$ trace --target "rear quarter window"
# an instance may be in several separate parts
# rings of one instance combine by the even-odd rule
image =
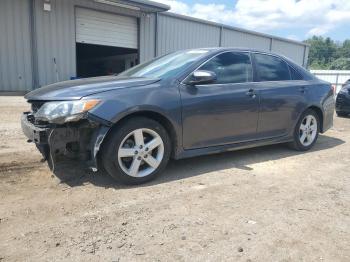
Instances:
[[[294,80],[304,80],[304,78],[300,72],[291,66],[289,66],[289,68],[291,75],[291,79]]]

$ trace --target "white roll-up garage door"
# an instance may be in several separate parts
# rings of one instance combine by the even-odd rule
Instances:
[[[138,32],[137,19],[132,17],[123,16],[81,8],[76,8],[76,42],[80,43],[84,43],[120,47],[137,49],[138,44]]]

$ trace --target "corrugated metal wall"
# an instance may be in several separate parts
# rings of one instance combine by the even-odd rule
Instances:
[[[140,46],[139,54],[140,56],[140,62],[148,61],[156,56],[155,51],[155,36],[156,18],[156,14],[142,14],[140,18],[140,40],[139,38]]]
[[[220,46],[227,47],[240,47],[271,51],[284,55],[301,65],[307,65],[307,58],[304,57],[307,51],[305,45],[292,41],[257,33],[250,32],[246,30],[240,30],[236,28],[222,25],[207,21],[166,12],[159,14],[157,30],[157,55],[161,55],[167,53],[177,50],[189,48],[212,47]]]
[[[63,0],[55,0],[51,1],[51,11],[49,12],[43,10],[44,0],[35,0],[35,37],[37,49],[38,77],[38,85],[40,86],[59,81],[66,80],[75,75],[75,30],[74,9],[71,1]]]
[[[222,46],[225,47],[237,47],[254,48],[262,50],[270,50],[270,38],[267,38],[262,36],[245,33],[237,31],[230,29],[225,28],[223,29],[222,42]]]
[[[1,0],[0,3],[0,91],[20,91],[31,90],[33,84],[32,81],[32,61],[30,29],[30,1],[24,0]]]
[[[202,23],[192,20],[188,20],[168,14],[159,14],[158,20],[157,43],[157,55],[162,55],[174,51],[184,49],[200,47],[212,47],[219,46],[220,36],[220,28],[216,26],[211,25]]]
[[[304,61],[303,66],[306,67],[307,67],[308,63],[308,58],[310,47],[309,46],[305,46]]]
[[[290,58],[291,59],[295,62],[300,65],[304,65],[304,55],[305,49],[304,45],[300,45],[288,42],[275,39],[273,39],[272,44],[272,51],[283,55]]]

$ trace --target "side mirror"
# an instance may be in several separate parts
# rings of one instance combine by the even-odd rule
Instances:
[[[193,73],[188,82],[190,85],[207,84],[214,83],[212,82],[216,81],[217,77],[215,73],[211,71],[199,70],[198,70],[194,72]]]

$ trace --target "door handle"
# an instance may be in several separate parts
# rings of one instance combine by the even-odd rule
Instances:
[[[246,93],[246,95],[251,96],[249,97],[255,98],[256,96],[255,90],[253,89],[249,89]]]

